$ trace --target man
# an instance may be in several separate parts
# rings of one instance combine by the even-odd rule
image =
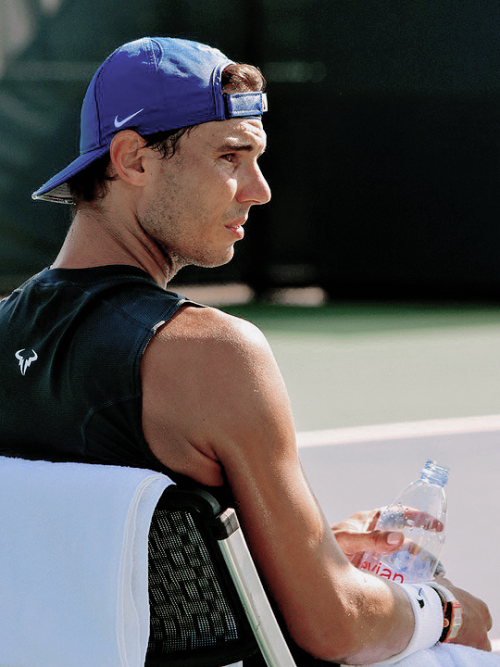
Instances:
[[[4,454],[36,458],[99,462],[158,468],[175,478],[186,477],[215,489],[228,488],[235,502],[254,557],[294,640],[314,657],[351,664],[367,664],[397,656],[394,660],[448,637],[441,596],[431,587],[398,586],[354,568],[348,558],[366,549],[396,550],[403,536],[372,532],[375,512],[362,514],[330,530],[300,468],[289,400],[275,360],[263,335],[252,325],[213,309],[199,306],[164,290],[168,282],[184,265],[218,266],[231,260],[235,242],[242,239],[250,207],[270,201],[270,191],[257,162],[267,146],[261,116],[265,109],[264,81],[257,69],[232,63],[216,49],[184,40],[148,37],[120,47],[101,65],[90,85],[82,107],[81,156],[37,191],[34,198],[75,204],[73,222],[56,261],[1,304],[2,424],[0,434]],[[452,596],[462,604],[465,618],[455,641],[488,650],[489,611],[482,602],[443,579]]]

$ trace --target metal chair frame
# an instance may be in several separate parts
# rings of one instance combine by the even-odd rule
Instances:
[[[243,660],[260,653],[268,667],[295,667],[295,661],[269,601],[246,543],[234,509],[223,509],[215,498],[204,489],[171,486],[163,494],[154,513],[149,536],[149,566],[150,638],[145,667],[213,667]],[[200,572],[201,580],[195,581]]]

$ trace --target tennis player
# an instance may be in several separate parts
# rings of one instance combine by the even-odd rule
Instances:
[[[70,204],[74,216],[66,239],[52,266],[31,279],[0,304],[1,453],[37,459],[83,461],[155,468],[178,480],[188,478],[215,490],[228,490],[238,510],[253,556],[295,642],[313,657],[352,665],[402,661],[420,653],[427,665],[426,648],[436,651],[449,641],[471,647],[477,665],[487,664],[491,620],[486,604],[445,579],[421,586],[395,584],[353,567],[351,557],[364,549],[392,552],[401,544],[402,535],[373,532],[376,512],[363,512],[331,530],[301,470],[288,394],[266,339],[254,325],[167,291],[168,282],[186,265],[216,267],[232,260],[235,244],[243,239],[251,207],[268,203],[271,194],[258,162],[267,145],[262,116],[267,107],[263,76],[253,67],[234,63],[216,49],[195,42],[169,38],[144,38],[121,46],[100,66],[90,84],[82,106],[80,156],[35,192],[34,199]],[[297,132],[289,141],[315,141],[311,127],[305,140],[297,117]],[[332,493],[341,470],[331,470]]]

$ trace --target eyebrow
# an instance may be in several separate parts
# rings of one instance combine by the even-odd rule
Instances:
[[[237,141],[227,140],[219,147],[217,152],[222,152],[220,153],[229,152],[250,152],[254,151],[256,147],[255,144],[244,144]],[[259,154],[261,155],[265,152],[265,147]]]

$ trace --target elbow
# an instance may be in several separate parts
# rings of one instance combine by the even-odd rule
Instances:
[[[353,614],[344,614],[340,616],[330,616],[329,623],[325,617],[310,623],[303,622],[307,619],[302,618],[300,624],[290,625],[289,630],[291,636],[297,646],[315,659],[345,664],[356,664],[356,658],[364,652],[363,636]]]
[[[358,665],[371,664],[387,658],[393,654],[382,640],[379,646],[374,646],[369,636],[365,635],[356,624],[345,622],[340,626],[330,627],[328,632],[319,632],[317,628],[306,635],[301,633],[292,637],[297,646],[315,659],[345,665]]]
[[[355,637],[348,637],[344,634],[342,635],[337,635],[335,639],[331,637],[319,637],[315,638],[300,647],[315,659],[341,664],[360,664],[356,657],[360,653],[359,638]]]
[[[321,660],[353,665],[373,664],[389,658],[398,654],[405,649],[410,639],[413,626],[413,613],[405,594],[398,589],[393,590],[374,578],[375,587],[368,596],[366,587],[349,587],[347,596],[337,595],[335,606],[305,610],[313,613],[304,613],[296,619],[297,623],[289,626],[290,634],[297,645],[313,657]]]

